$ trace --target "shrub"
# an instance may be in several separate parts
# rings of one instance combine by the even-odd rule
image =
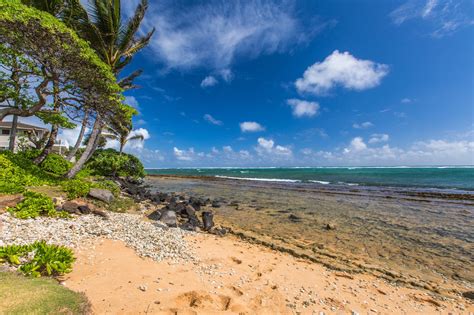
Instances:
[[[145,176],[145,173],[143,165],[138,158],[132,155],[124,153],[121,154],[115,150],[111,149],[106,149],[104,150],[97,150],[92,156],[87,165],[94,175],[109,176],[137,177],[141,178]]]
[[[62,182],[61,185],[63,189],[67,194],[68,199],[73,199],[87,196],[89,192],[91,187],[90,183],[83,180],[75,179],[71,179],[73,180],[67,180]]]
[[[29,245],[12,245],[0,247],[0,262],[7,262],[13,265],[20,265],[19,270],[26,275],[30,275],[35,277],[46,276],[56,276],[71,272],[72,270],[72,264],[75,259],[72,250],[63,246],[53,245],[49,245],[44,241],[38,241]]]
[[[41,168],[46,171],[52,173],[56,175],[60,175],[64,174],[71,168],[72,164],[59,154],[51,153],[53,154],[49,154],[41,164]]]
[[[5,193],[16,193],[23,192],[26,186],[37,185],[41,184],[42,182],[40,179],[24,170],[24,169],[15,164],[9,159],[7,154],[0,154],[0,192]]]
[[[69,217],[68,213],[61,211],[56,211],[53,201],[47,196],[43,194],[30,191],[26,191],[24,194],[25,199],[23,200],[14,207],[8,207],[7,210],[13,215],[18,218],[22,219],[35,218],[41,215],[43,216],[56,217]]]

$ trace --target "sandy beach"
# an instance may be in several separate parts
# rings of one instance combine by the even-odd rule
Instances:
[[[287,254],[274,251],[264,247],[247,243],[230,236],[223,238],[205,234],[196,234],[185,237],[198,256],[198,262],[171,264],[165,260],[161,262],[141,258],[132,250],[119,241],[96,239],[92,246],[77,249],[77,259],[73,272],[65,277],[63,284],[76,291],[84,292],[91,302],[95,314],[323,314],[468,314],[474,312],[474,306],[464,298],[441,299],[426,291],[395,286],[369,275],[354,275],[328,270],[320,265],[297,259]]]

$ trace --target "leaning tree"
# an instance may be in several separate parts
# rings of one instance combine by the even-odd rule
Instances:
[[[11,0],[7,1],[3,0],[0,3],[0,42],[1,56],[0,79],[2,83],[0,89],[0,121],[9,115],[16,115],[22,117],[38,115],[52,123],[60,125],[66,119],[63,115],[65,107],[79,111],[86,109],[104,123],[116,113],[127,112],[131,110],[122,104],[121,89],[117,83],[115,76],[109,65],[103,62],[85,40],[78,37],[76,33],[52,15],[24,5],[19,1]],[[15,70],[25,83],[24,88],[17,91],[9,87],[12,75],[11,64],[15,64]],[[129,118],[126,114],[119,117]],[[15,97],[18,101],[11,102]]]

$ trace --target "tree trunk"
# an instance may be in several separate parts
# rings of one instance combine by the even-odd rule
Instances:
[[[38,165],[43,162],[53,149],[57,136],[59,129],[59,125],[55,124],[53,124],[51,130],[48,141],[39,156],[34,159],[33,162]],[[60,107],[59,94],[59,88],[57,80],[53,80],[53,99],[54,97],[53,104],[53,109],[55,112],[59,112]]]
[[[16,139],[17,133],[18,117],[17,115],[13,115],[12,125],[11,127],[9,143],[9,149],[11,152],[15,152],[16,150]]]
[[[71,149],[66,159],[69,161],[71,161],[74,157],[81,144],[82,143],[86,128],[87,128],[88,116],[88,111],[86,111],[83,119],[81,128],[80,133],[74,147]]]
[[[78,161],[74,165],[64,176],[69,179],[74,177],[83,167],[84,165],[93,153],[97,145],[97,139],[99,136],[102,128],[102,124],[101,117],[97,116],[94,124],[93,129],[85,150]]]
[[[34,159],[33,162],[38,165],[41,164],[52,151],[58,134],[59,129],[58,125],[53,125],[50,133],[49,138],[45,146],[39,156]]]

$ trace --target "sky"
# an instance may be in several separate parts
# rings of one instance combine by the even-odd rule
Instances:
[[[195,167],[336,166],[451,165],[474,165],[474,2],[449,0],[357,1],[340,0],[324,1],[180,1],[151,1],[140,32],[144,34],[154,27],[156,31],[149,46],[138,54],[124,71],[124,75],[138,68],[144,69],[143,75],[135,82],[142,88],[126,92],[126,102],[138,109],[139,113],[134,119],[134,133],[143,134],[147,140],[129,142],[125,151],[138,155],[147,168]],[[124,1],[123,15],[127,19],[131,15],[138,1]],[[61,137],[73,143],[78,129],[62,131]]]

